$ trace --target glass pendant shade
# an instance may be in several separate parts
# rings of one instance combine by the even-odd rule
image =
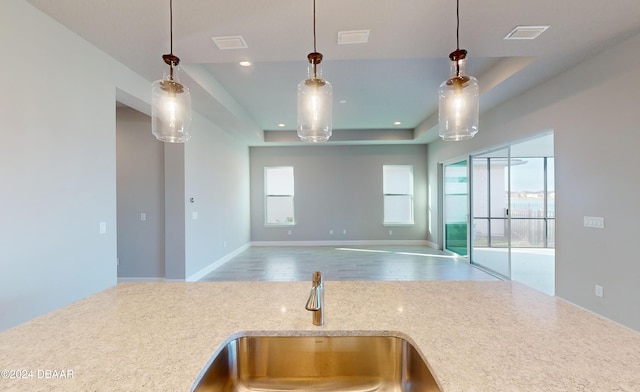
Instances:
[[[446,141],[460,141],[470,139],[478,132],[479,112],[479,87],[477,79],[471,76],[465,75],[465,61],[466,51],[462,50],[457,50],[450,55],[451,63],[451,74],[450,78],[441,84],[439,90],[439,136]]]
[[[323,56],[318,53],[311,53],[309,57],[308,78],[302,81],[298,84],[297,95],[297,134],[302,141],[309,142],[323,142],[328,140],[332,134],[332,99],[333,93],[331,84],[322,78],[320,62]]]
[[[190,132],[192,119],[191,108],[191,96],[188,88],[179,82],[178,74],[179,68],[175,67],[171,67],[168,74],[161,80],[155,81],[152,85],[152,132],[157,139],[164,142],[177,143],[185,143],[191,136]]]

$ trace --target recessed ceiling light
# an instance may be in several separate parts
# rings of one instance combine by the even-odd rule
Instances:
[[[551,26],[517,26],[504,37],[505,40],[531,40],[536,38],[549,28]]]
[[[248,47],[242,36],[222,36],[220,37],[211,37],[211,38],[218,48],[222,50],[233,49],[240,49]]]
[[[239,64],[240,66],[247,67],[251,66],[252,63],[248,61],[241,61]]]
[[[347,101],[343,99],[338,102],[341,104],[345,104]]]
[[[368,43],[369,36],[370,30],[354,30],[350,31],[338,31],[338,45],[351,44],[357,44]]]
[[[287,125],[283,123],[279,123],[278,126],[278,127],[282,127],[281,128],[286,126]]]
[[[395,121],[393,124],[397,126],[402,124],[403,123],[399,121]]]

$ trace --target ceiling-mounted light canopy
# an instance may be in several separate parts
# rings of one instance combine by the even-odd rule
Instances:
[[[450,77],[439,86],[439,136],[446,141],[460,141],[470,139],[478,132],[479,112],[479,86],[476,78],[465,74],[465,68],[467,51],[459,48],[459,0],[457,0],[457,6],[456,10],[457,24],[456,31],[457,49],[449,55],[451,67]]]
[[[188,88],[180,83],[178,75],[179,69],[179,58],[173,54],[172,11],[172,0],[170,0],[170,42],[171,48],[170,53],[162,56],[163,60],[169,66],[168,73],[166,70],[163,79],[153,82],[152,87],[152,132],[157,139],[164,142],[179,143],[183,143],[190,139],[191,120],[192,116],[191,111],[191,96]]]
[[[308,54],[308,78],[302,81],[298,84],[297,97],[297,133],[302,141],[313,142],[321,142],[326,141],[332,136],[332,87],[330,83],[322,78],[321,62],[323,57],[316,49],[316,31],[315,0],[313,0],[313,7],[314,52]]]

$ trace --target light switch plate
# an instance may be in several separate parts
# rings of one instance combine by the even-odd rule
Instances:
[[[107,226],[106,222],[100,222],[99,225],[99,233],[102,234],[106,234],[107,230]]]

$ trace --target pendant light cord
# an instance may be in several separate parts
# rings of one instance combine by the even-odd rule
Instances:
[[[456,29],[456,41],[458,51],[460,49],[459,38],[459,27],[460,23],[459,12],[459,0],[457,0],[456,13],[457,24]]]
[[[313,0],[313,52],[308,54],[307,57],[312,70],[313,71],[313,75],[312,79],[316,80],[318,73],[318,66],[321,62],[323,57],[322,54],[317,52],[317,46],[316,23],[316,2],[317,1]]]
[[[317,52],[316,43],[316,2],[317,1],[313,0],[313,23],[314,41],[314,52]]]
[[[459,36],[459,28],[460,24],[459,11],[459,0],[456,0],[456,22],[457,20],[456,29],[456,44],[457,48],[456,51],[460,51]],[[460,62],[456,60],[456,76],[459,77],[460,75]]]
[[[173,54],[173,19],[172,4],[172,0],[169,0],[170,4],[170,55],[171,57],[175,57]],[[169,64],[170,68],[170,72],[169,77],[170,80],[173,80],[174,76],[174,71],[173,67],[174,63],[173,59],[172,59]]]
[[[173,54],[173,27],[172,8],[172,0],[170,0],[170,53]]]

